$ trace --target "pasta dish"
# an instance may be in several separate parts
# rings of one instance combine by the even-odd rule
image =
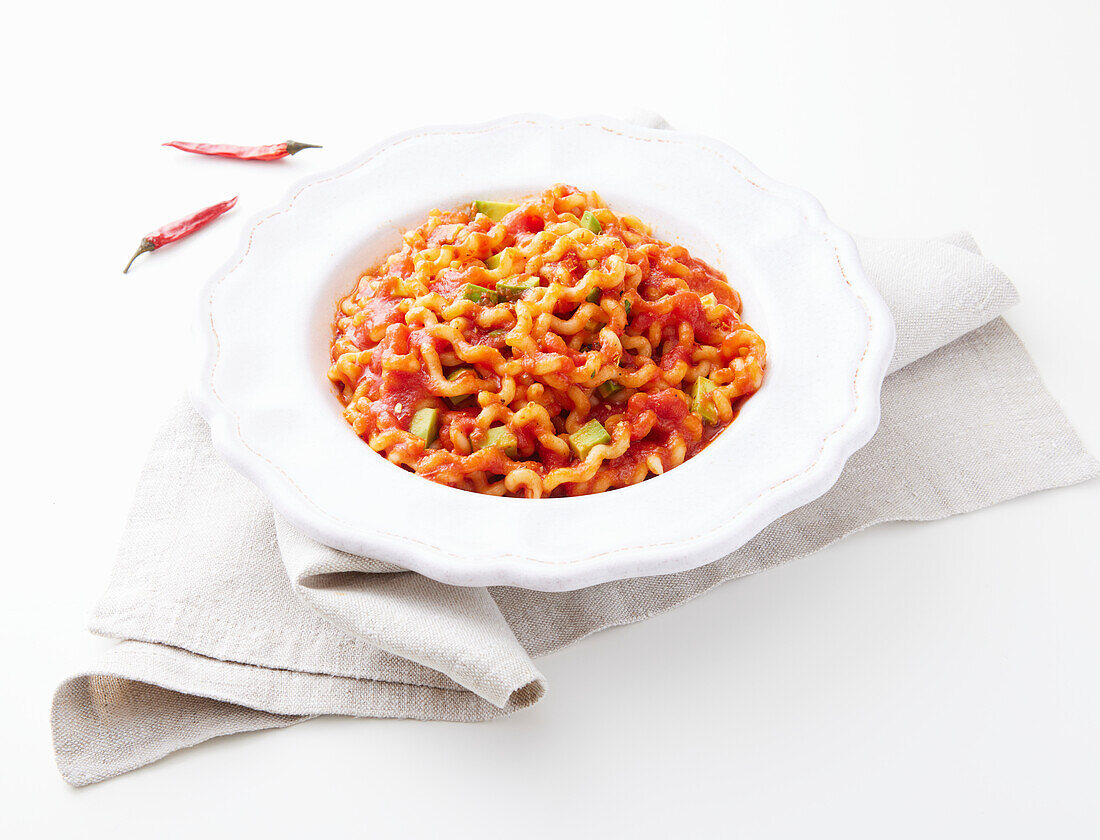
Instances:
[[[329,373],[352,429],[374,450],[393,462],[433,481],[476,492],[533,498],[594,493],[634,484],[678,466],[701,451],[734,420],[741,403],[761,387],[766,363],[765,341],[741,319],[741,299],[722,274],[681,247],[657,239],[639,218],[615,215],[595,193],[558,185],[518,204],[482,200],[450,212],[432,211],[422,225],[403,234],[403,246],[361,277],[335,311]]]

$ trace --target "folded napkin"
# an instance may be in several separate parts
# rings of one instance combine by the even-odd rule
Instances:
[[[1042,384],[1023,346],[999,315],[1018,298],[1009,280],[980,254],[972,238],[961,235],[937,241],[858,241],[866,269],[894,313],[898,328],[897,351],[882,393],[882,423],[874,439],[851,459],[839,481],[826,495],[773,523],[746,546],[707,566],[668,576],[623,580],[565,593],[545,593],[507,587],[463,588],[445,585],[379,561],[342,553],[308,539],[279,517],[259,490],[219,460],[204,422],[189,406],[181,407],[160,434],[141,478],[112,579],[91,620],[91,631],[121,640],[96,667],[62,682],[54,696],[52,723],[56,758],[63,777],[77,787],[100,781],[219,735],[290,725],[321,714],[482,722],[538,702],[547,686],[533,659],[607,627],[637,621],[678,606],[719,584],[813,552],[854,531],[887,520],[931,520],[979,508],[1027,493],[1086,480],[1100,471]]]

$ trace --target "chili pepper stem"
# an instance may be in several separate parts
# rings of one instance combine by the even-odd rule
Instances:
[[[287,141],[286,143],[287,155],[293,155],[304,149],[311,148],[322,148],[322,146],[312,144],[302,143],[295,141]]]
[[[155,250],[156,246],[152,242],[147,239],[143,239],[139,247],[125,267],[123,273],[127,273],[135,259],[142,254],[148,252]]]

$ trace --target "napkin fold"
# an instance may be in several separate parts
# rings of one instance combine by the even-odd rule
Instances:
[[[837,484],[826,495],[776,521],[739,550],[709,565],[673,575],[617,581],[559,594],[508,587],[464,588],[449,586],[369,558],[352,556],[311,541],[279,517],[258,489],[218,459],[203,419],[182,405],[160,433],[144,470],[110,583],[91,620],[91,631],[121,640],[97,666],[62,682],[53,699],[52,722],[56,761],[65,780],[77,786],[98,782],[219,735],[288,725],[325,714],[479,722],[517,711],[540,700],[547,686],[533,659],[607,627],[638,621],[678,606],[721,583],[811,553],[853,532],[886,520],[930,520],[977,509],[1023,494],[1094,478],[1100,471],[1043,385],[1023,346],[999,314],[1018,300],[1015,289],[965,233],[933,241],[858,240],[865,267],[894,314],[898,328],[897,351],[882,393],[882,422],[873,440],[851,458]]]

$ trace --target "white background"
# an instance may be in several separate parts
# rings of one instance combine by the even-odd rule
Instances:
[[[1097,234],[1100,229],[1100,13],[1087,2],[758,3],[451,3],[19,4],[6,10],[0,45],[3,97],[2,290],[4,541],[0,755],[0,832],[8,836],[250,836],[348,829],[370,836],[600,836],[1087,837],[1100,831],[1100,524],[1100,482],[1042,494],[939,523],[878,526],[813,557],[727,586],[665,617],[600,635],[540,661],[552,690],[536,708],[488,725],[325,719],[284,731],[225,738],[88,790],[70,790],[55,772],[47,723],[53,687],[110,646],[82,628],[105,583],[144,456],[160,423],[180,397],[192,363],[188,336],[198,289],[236,246],[243,220],[272,204],[300,177],[336,166],[391,133],[421,124],[478,121],[521,110],[567,115],[653,109],[678,127],[725,139],[771,175],[815,193],[839,225],[868,236],[929,236],[965,227],[1018,285],[1024,301],[1008,317],[1092,453],[1100,452]],[[168,138],[263,143],[292,138],[326,146],[273,166],[191,157],[157,145]],[[139,259],[129,276],[119,272],[145,231],[239,192],[238,209],[190,241]]]

